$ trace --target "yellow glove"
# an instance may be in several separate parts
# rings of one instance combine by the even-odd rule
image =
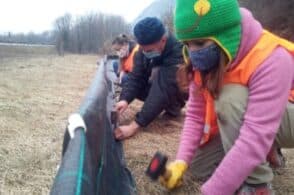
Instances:
[[[185,161],[181,160],[176,160],[168,165],[166,169],[166,172],[164,176],[160,176],[159,180],[161,184],[169,190],[171,190],[175,188],[180,186],[182,183],[182,179],[184,174],[188,167],[187,163]]]

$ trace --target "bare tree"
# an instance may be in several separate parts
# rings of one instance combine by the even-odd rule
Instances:
[[[70,38],[69,40],[72,23],[71,18],[72,18],[70,14],[65,14],[64,16],[57,18],[54,24],[55,33],[56,41],[56,47],[59,54],[60,55],[64,55],[64,51],[67,50],[69,50],[69,44]]]
[[[59,54],[63,55],[64,51],[83,54],[86,53],[96,53],[102,50],[104,43],[111,39],[115,36],[120,33],[129,33],[129,26],[122,17],[118,16],[102,14],[103,13],[91,13],[79,17],[73,22],[71,19],[70,15],[66,15],[57,19],[55,22],[55,27],[56,47]]]

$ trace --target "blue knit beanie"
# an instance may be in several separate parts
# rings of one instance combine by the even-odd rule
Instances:
[[[146,17],[137,23],[134,28],[134,34],[139,45],[147,45],[155,43],[161,39],[165,32],[165,30],[164,26],[160,20],[158,18],[154,17]]]

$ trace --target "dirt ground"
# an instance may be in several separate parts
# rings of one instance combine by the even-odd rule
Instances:
[[[33,48],[28,52],[0,46],[0,167],[0,194],[48,194],[57,170],[57,166],[60,160],[63,135],[68,115],[77,109],[89,85],[97,67],[97,55],[67,55],[61,58],[49,49],[46,53],[40,52],[40,48]],[[182,188],[172,193],[168,193],[157,183],[152,182],[145,176],[144,172],[154,153],[159,150],[165,153],[173,160],[175,154],[184,116],[184,110],[182,115],[179,119],[172,121],[167,121],[159,117],[146,129],[124,143],[126,160],[135,178],[139,194],[197,194],[200,185],[187,178]],[[274,186],[278,194],[294,194],[294,151],[284,151],[287,158],[287,167],[279,171],[275,178]],[[124,118],[126,123],[133,118],[136,112],[140,109],[141,103],[136,101],[131,105]]]

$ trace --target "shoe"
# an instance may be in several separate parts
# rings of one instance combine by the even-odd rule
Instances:
[[[166,111],[161,115],[161,119],[166,120],[173,120],[176,119],[179,115],[180,117],[180,113],[176,115],[170,113]]]
[[[271,184],[267,183],[259,184],[245,184],[247,183],[243,184],[236,194],[237,195],[275,195],[275,193],[273,189],[272,188]]]
[[[273,145],[270,151],[267,156],[267,160],[270,164],[271,167],[275,169],[285,167],[285,162],[286,162],[285,158],[282,153],[280,148],[278,148],[276,144],[273,144]]]
[[[181,111],[184,106],[185,106],[185,102],[183,101],[179,101],[175,102],[171,105],[167,107],[169,108],[166,108],[164,113],[163,116],[165,116],[169,118],[173,118],[177,117],[181,115]]]
[[[175,107],[171,109],[170,108],[165,110],[165,111],[162,116],[164,118],[175,118],[181,115],[181,108],[175,108]]]

